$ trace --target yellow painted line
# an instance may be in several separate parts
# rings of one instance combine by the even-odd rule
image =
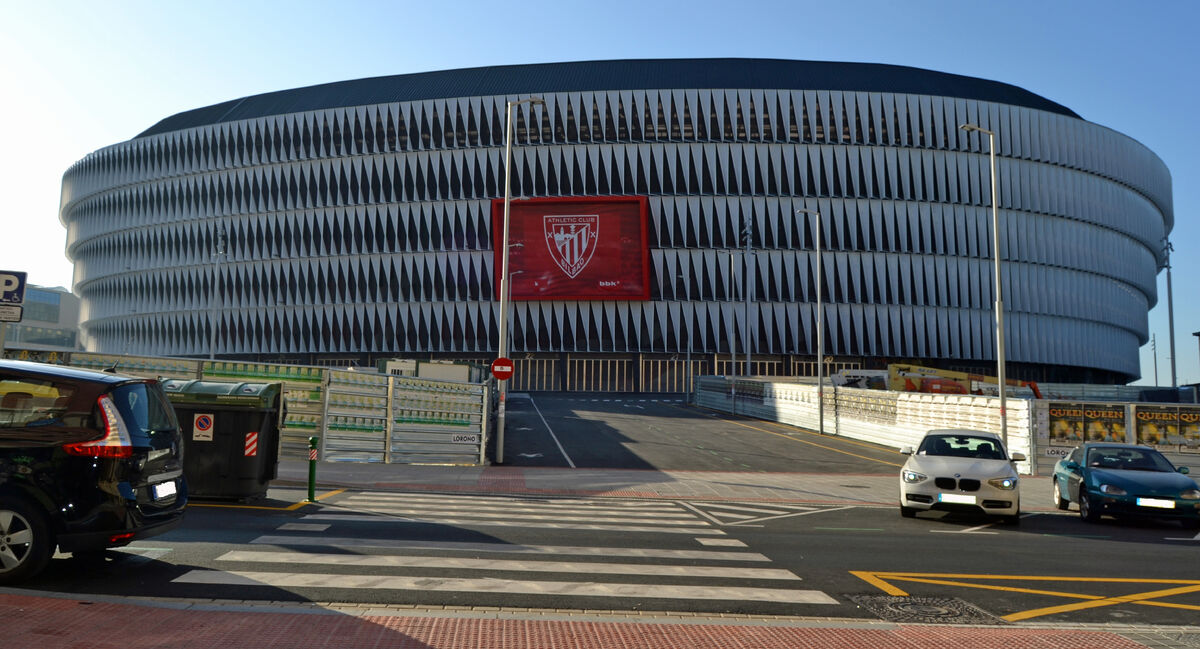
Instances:
[[[1157,601],[1161,598],[1200,592],[1200,580],[1085,577],[1072,577],[1036,575],[950,574],[865,571],[849,571],[855,576],[893,596],[908,596],[908,593],[891,584],[889,580],[1057,597],[1084,600],[1079,602],[1018,612],[1002,617],[1008,621],[1020,621],[1038,617],[1119,604],[1133,604],[1162,607],[1200,612],[1200,606],[1196,605]],[[1000,581],[1044,581],[1103,584],[1155,584],[1176,586],[1171,588],[1119,596],[1109,596],[1036,589],[990,583],[972,583],[960,580]]]
[[[901,597],[907,597],[908,593],[879,578],[876,573],[865,571],[850,571],[851,574],[875,586],[889,595]]]
[[[1188,586],[1107,598],[1065,605],[1037,609],[1011,614],[1002,618],[1009,621],[1018,621],[1042,616],[1119,604],[1130,603],[1142,604],[1151,602],[1144,601],[1165,597],[1196,592],[1200,592],[1200,583]],[[1185,608],[1191,610],[1200,610],[1200,606],[1195,606],[1176,604],[1173,608]]]
[[[225,504],[211,503],[195,503],[189,502],[189,507],[213,508],[277,511],[293,511],[310,504],[308,501],[301,501],[285,507],[273,507],[246,505]],[[332,491],[316,496],[317,501],[340,494],[347,490],[343,488]]]
[[[811,445],[838,453],[898,468],[903,465],[857,454],[795,437],[789,434],[785,434],[757,427],[732,419],[725,419],[726,422],[800,443]],[[778,422],[770,422],[765,423],[788,428],[789,430],[808,435],[819,436],[819,434]],[[877,450],[877,448],[867,443],[838,437],[839,442],[856,445]],[[731,414],[721,411],[713,411],[723,414]]]
[[[975,584],[967,582],[928,578],[909,577],[896,579],[911,582],[964,587],[969,588],[1051,596],[1081,599],[1098,600],[1106,599],[1104,596],[1082,594],[1058,591],[1053,591],[987,584]]]

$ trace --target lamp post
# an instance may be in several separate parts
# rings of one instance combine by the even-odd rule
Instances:
[[[215,357],[215,350],[217,339],[217,324],[219,319],[212,305],[213,296],[217,297],[217,305],[219,309],[223,297],[220,293],[220,283],[219,274],[221,261],[225,254],[226,236],[225,230],[222,225],[218,235],[217,248],[213,255],[214,260],[213,283],[210,296],[210,341],[209,360],[213,361]]]
[[[823,359],[824,351],[823,302],[823,275],[822,252],[822,225],[821,216],[818,211],[800,208],[796,210],[796,214],[805,214],[814,217],[816,229],[815,246],[817,261],[816,281],[817,291],[817,383],[818,405],[818,433],[824,436],[824,407],[823,392],[824,374]]]
[[[744,318],[743,338],[744,354],[743,376],[747,377],[751,376],[750,323],[750,306],[749,283],[751,247],[751,237],[753,225],[749,218],[744,215],[745,222],[743,228],[743,234],[745,238],[745,251],[743,255],[743,289],[742,287],[744,306],[743,310]]]
[[[1172,388],[1178,388],[1176,369],[1175,339],[1173,309],[1173,300],[1170,255],[1173,250],[1173,245],[1164,237],[1164,266],[1166,270],[1166,280],[1168,304],[1168,316],[1169,334],[1168,344],[1170,357],[1171,379],[1171,384]],[[1157,369],[1156,371],[1156,386],[1157,384]]]
[[[996,322],[998,391],[1000,402],[1000,421],[1001,437],[1004,447],[1008,447],[1007,430],[1005,356],[1002,288],[1001,271],[999,223],[998,214],[995,150],[995,132],[970,123],[960,125],[960,129],[968,132],[975,131],[989,136],[989,149],[991,188],[991,198],[993,218],[993,248],[995,287],[995,318]]]
[[[505,157],[505,169],[502,232],[502,245],[499,294],[500,301],[498,355],[501,359],[508,356],[507,319],[509,281],[508,272],[509,250],[509,226],[511,195],[511,166],[513,130],[512,119],[514,107],[527,102],[532,106],[545,105],[545,100],[535,97],[531,97],[522,100],[508,101],[506,108]],[[498,464],[503,463],[503,447],[505,427],[507,380],[499,380],[499,403],[497,417],[497,437],[496,460]]]
[[[1200,345],[1200,331],[1197,331],[1192,333],[1192,335],[1197,337],[1198,345],[1199,347]],[[1200,383],[1200,379],[1198,379],[1196,383]]]

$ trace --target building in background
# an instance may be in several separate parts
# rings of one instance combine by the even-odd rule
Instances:
[[[881,368],[894,361],[991,375],[996,364],[988,139],[958,128],[968,122],[996,132],[1008,378],[1044,381],[1125,382],[1136,379],[1165,238],[1173,226],[1171,179],[1163,161],[1141,144],[1042,97],[1005,83],[889,65],[742,59],[608,61],[489,67],[355,80],[256,95],[169,116],[136,137],[92,153],[65,172],[61,213],[81,304],[82,341],[92,351],[366,366],[392,357],[491,360],[499,350],[495,201],[509,181],[514,199],[645,197],[648,292],[645,298],[527,299],[515,294],[509,318],[517,389],[678,389],[680,373],[737,373],[748,355],[753,374],[814,375],[816,351],[816,222],[801,208],[822,214],[824,352],[838,366]],[[515,107],[512,178],[505,179],[505,103],[532,97],[546,102]]]
[[[7,323],[3,357],[9,358],[55,362],[65,352],[83,350],[78,340],[80,300],[68,290],[60,287],[44,287],[28,285],[25,290],[21,323]]]

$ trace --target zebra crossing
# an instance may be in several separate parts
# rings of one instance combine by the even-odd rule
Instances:
[[[264,586],[285,589],[318,589],[311,596],[320,599],[319,588],[396,593],[444,593],[458,597],[497,595],[530,596],[546,606],[560,606],[563,597],[748,602],[783,604],[838,604],[822,591],[803,588],[802,578],[787,569],[771,566],[771,560],[728,535],[719,519],[687,503],[367,492],[350,495],[252,540],[248,547],[231,550],[215,558],[216,570],[192,570],[174,579],[174,583],[237,587]],[[743,514],[724,507],[717,512],[736,515],[736,521],[797,512],[790,510],[749,506]],[[439,530],[463,533],[468,540],[414,534],[432,524]]]

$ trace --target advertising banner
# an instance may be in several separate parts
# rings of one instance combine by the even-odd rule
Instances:
[[[1086,403],[1052,402],[1049,408],[1050,444],[1062,446],[1075,446],[1085,441],[1126,442],[1127,432],[1124,406]]]
[[[570,197],[515,200],[510,202],[509,227],[509,253],[510,295],[512,300],[649,300],[648,201],[646,197]],[[503,248],[503,199],[495,199],[492,205],[496,283],[495,290],[499,295]]]
[[[1135,412],[1137,443],[1180,452],[1200,452],[1200,408],[1190,407],[1158,406],[1146,406],[1138,405]]]

